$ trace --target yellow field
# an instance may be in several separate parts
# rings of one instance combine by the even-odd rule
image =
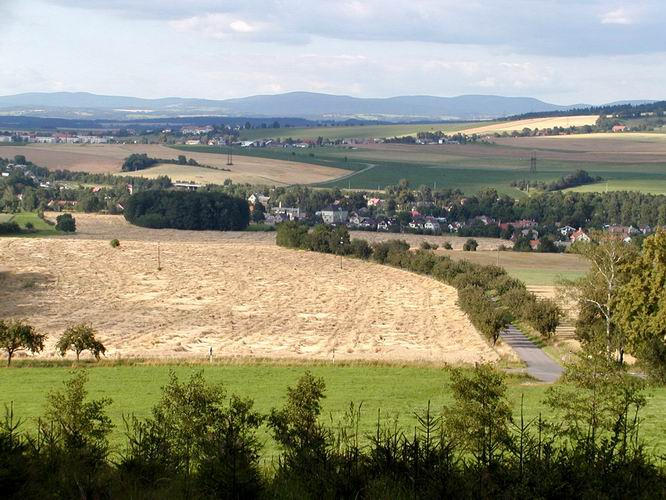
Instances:
[[[596,122],[598,115],[585,115],[583,116],[571,116],[559,117],[537,118],[495,123],[489,125],[459,130],[467,134],[477,134],[509,132],[516,130],[519,131],[525,128],[535,129],[536,128],[542,129],[546,128],[592,125]]]
[[[111,357],[204,357],[212,346],[215,357],[390,361],[423,361],[441,363],[467,363],[499,360],[499,354],[484,341],[456,305],[457,290],[427,277],[358,260],[339,257],[276,247],[265,234],[151,230],[129,226],[121,216],[76,215],[78,233],[72,236],[46,239],[1,238],[0,243],[2,291],[0,317],[22,316],[49,336],[44,356],[53,356],[56,337],[72,322],[91,322],[98,329]],[[111,238],[119,238],[121,245],[116,250],[108,244]],[[157,271],[157,245],[159,241],[162,269]]]
[[[169,175],[174,180],[184,180],[198,182],[223,182],[227,177],[238,183],[268,184],[273,185],[306,184],[326,181],[348,174],[347,170],[289,161],[243,156],[234,156],[232,166],[226,166],[226,155],[203,153],[185,153],[160,145],[121,144],[95,145],[83,144],[9,146],[0,148],[0,157],[11,157],[24,154],[28,160],[51,170],[58,169],[96,173],[120,173],[123,159],[133,153],[145,153],[151,157],[169,159],[175,158],[180,154],[184,154],[189,158],[193,158],[202,164],[231,170],[226,171],[167,164],[131,174],[136,176],[155,177],[159,175]]]

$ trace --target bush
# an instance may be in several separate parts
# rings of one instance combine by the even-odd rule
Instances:
[[[130,197],[124,211],[125,218],[132,224],[145,227],[197,230],[244,230],[249,224],[249,208],[246,200],[217,192],[148,190],[136,193]]]
[[[308,228],[306,225],[291,221],[287,221],[276,225],[276,245],[289,248],[307,248],[308,240]]]
[[[545,338],[550,338],[555,332],[563,313],[557,304],[551,299],[532,300],[525,309],[523,317],[527,322],[531,326]]]
[[[388,256],[391,249],[395,253],[406,252],[410,250],[410,246],[405,240],[391,240],[383,242],[377,243],[373,245],[373,259],[377,262],[383,264],[387,262]]]
[[[25,225],[25,229],[29,231],[33,231],[34,229],[34,224],[31,222],[27,222]]]
[[[373,250],[366,240],[354,238],[350,243],[350,255],[354,256],[354,257],[366,260],[370,258],[372,255]]]
[[[444,249],[448,250],[452,250],[453,248],[450,242],[447,241],[442,245]]]
[[[57,216],[56,221],[56,227],[55,225],[56,230],[66,232],[76,232],[76,223],[74,218],[71,214],[68,213]]]
[[[438,244],[430,243],[429,242],[425,240],[421,242],[420,247],[421,250],[436,250],[440,247],[439,246]]]
[[[110,242],[110,246],[113,248],[118,248],[120,245],[120,243],[118,239],[112,239]]]
[[[20,234],[21,230],[20,226],[14,222],[5,222],[0,224],[0,235]]]
[[[467,240],[463,246],[463,250],[466,251],[476,251],[478,247],[478,242],[474,239],[471,238]]]

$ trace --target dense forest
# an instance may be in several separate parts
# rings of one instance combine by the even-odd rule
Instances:
[[[230,196],[220,192],[198,192],[180,191],[150,190],[137,193],[130,197],[125,208],[124,213],[126,220],[133,224],[145,227],[199,230],[243,230],[249,225],[249,208],[247,202],[243,199]]]

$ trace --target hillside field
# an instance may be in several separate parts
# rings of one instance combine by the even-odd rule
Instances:
[[[226,149],[213,148],[215,152],[225,154],[188,153],[188,158],[192,157],[201,164],[219,168],[214,169],[167,164],[158,166],[138,172],[124,174],[152,177],[167,174],[174,180],[179,180],[208,183],[222,183],[227,177],[236,182],[245,182],[259,184],[282,185],[298,183],[306,184],[326,181],[346,174],[346,170],[297,162],[287,162],[272,158],[261,158],[242,156],[234,157],[233,166],[227,166]],[[76,144],[51,145],[45,144],[32,144],[24,146],[3,147],[0,151],[0,157],[12,158],[16,155],[24,155],[29,161],[52,170],[63,170],[119,174],[124,159],[132,153],[145,153],[154,158],[174,159],[179,153],[173,149],[160,145],[122,144],[104,144],[100,145]]]
[[[55,356],[53,346],[58,337],[71,323],[90,322],[98,329],[111,357],[204,358],[211,346],[217,357],[233,359],[260,358],[308,360],[362,360],[366,361],[459,363],[494,362],[500,359],[499,353],[488,345],[457,306],[457,290],[427,277],[359,260],[281,248],[269,243],[266,236],[253,233],[233,233],[143,229],[129,226],[121,216],[77,215],[77,234],[45,239],[4,238],[0,239],[2,294],[0,317],[25,317],[38,329],[49,335],[43,357]],[[120,239],[119,249],[108,245],[111,238]],[[161,267],[158,271],[158,241]]]
[[[403,178],[409,180],[412,186],[427,185],[434,187],[460,189],[466,193],[474,193],[489,186],[516,198],[527,196],[524,192],[510,186],[511,181],[526,180],[550,182],[581,169],[604,178],[603,182],[580,187],[575,189],[600,192],[609,189],[626,189],[659,194],[666,194],[666,141],[663,134],[592,134],[588,136],[529,137],[493,139],[493,143],[481,143],[462,145],[426,145],[382,144],[360,145],[353,147],[321,147],[305,149],[265,148],[236,148],[234,154],[299,162],[346,170],[346,176],[317,184],[322,187],[381,190],[388,185],[395,185]],[[534,152],[537,158],[537,171],[534,175],[529,172],[530,158]],[[177,147],[185,151],[210,151],[210,147]]]

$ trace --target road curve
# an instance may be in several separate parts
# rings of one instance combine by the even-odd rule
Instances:
[[[550,383],[555,382],[559,379],[563,372],[562,367],[531,341],[519,330],[514,325],[510,325],[500,336],[506,342],[527,365],[527,373],[536,379],[541,381]]]

